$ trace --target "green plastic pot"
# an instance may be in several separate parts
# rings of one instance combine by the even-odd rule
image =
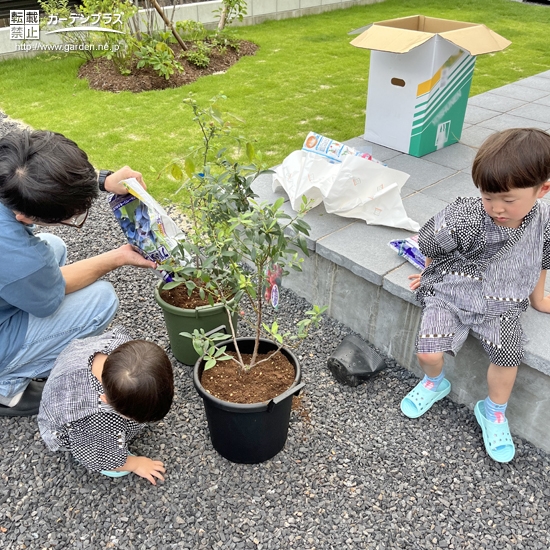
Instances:
[[[163,311],[166,326],[172,351],[177,360],[186,365],[194,365],[199,357],[192,344],[192,339],[183,336],[179,333],[185,332],[192,333],[196,329],[203,329],[207,332],[222,325],[229,327],[228,312],[222,304],[212,306],[207,305],[192,309],[183,309],[172,305],[164,301],[160,295],[163,284],[162,280],[155,288],[154,295],[157,302]],[[232,318],[235,331],[237,326],[237,314],[235,313]]]

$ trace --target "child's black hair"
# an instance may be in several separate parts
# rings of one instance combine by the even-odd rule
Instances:
[[[141,423],[161,420],[168,412],[172,403],[174,392],[173,371],[171,362],[164,351],[156,344],[143,340],[132,340],[121,345],[117,348],[106,358],[101,376],[103,387],[108,403],[120,414]]]
[[[485,193],[505,193],[515,188],[534,188],[540,186],[550,179],[550,135],[541,130],[532,128],[520,128],[507,130],[491,135],[481,146],[474,160],[472,171],[472,175],[475,186]]]

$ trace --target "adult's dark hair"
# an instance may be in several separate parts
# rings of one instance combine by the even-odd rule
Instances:
[[[125,343],[114,350],[105,361],[102,374],[102,384],[108,402],[118,413],[141,423],[161,420],[168,412],[172,403],[174,392],[173,371],[171,362],[164,351],[156,344],[142,340],[134,340]]]
[[[86,154],[72,141],[61,134],[48,131],[15,130],[0,139],[0,201],[8,208],[31,218],[49,223],[57,223],[68,219],[87,210],[98,195],[97,175]]]
[[[492,135],[483,143],[478,152],[473,163],[472,174],[474,183],[482,192],[491,193],[503,193],[515,188],[531,188],[540,186],[550,179],[550,135],[541,130],[532,128],[522,128],[506,130]]]

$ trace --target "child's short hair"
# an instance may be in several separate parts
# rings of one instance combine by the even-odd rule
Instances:
[[[39,221],[50,223],[58,223],[88,210],[98,194],[97,175],[86,154],[72,141],[61,134],[48,131],[15,130],[0,139],[0,200],[7,208]]]
[[[485,193],[504,193],[516,188],[531,188],[540,186],[550,179],[550,135],[541,130],[533,128],[520,128],[507,130],[491,135],[481,146],[474,160],[472,171],[472,175],[475,186]]]
[[[105,360],[102,375],[102,384],[108,402],[116,412],[140,423],[158,421],[165,417],[171,406],[174,393],[173,371],[171,362],[164,351],[157,344],[143,340],[132,340],[121,345],[111,352]]]

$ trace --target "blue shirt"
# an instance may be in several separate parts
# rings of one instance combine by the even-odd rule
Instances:
[[[40,318],[52,315],[60,307],[65,295],[65,282],[52,249],[46,242],[33,235],[31,228],[16,220],[14,213],[0,202],[0,371],[7,365],[21,348],[24,342],[30,314]]]

